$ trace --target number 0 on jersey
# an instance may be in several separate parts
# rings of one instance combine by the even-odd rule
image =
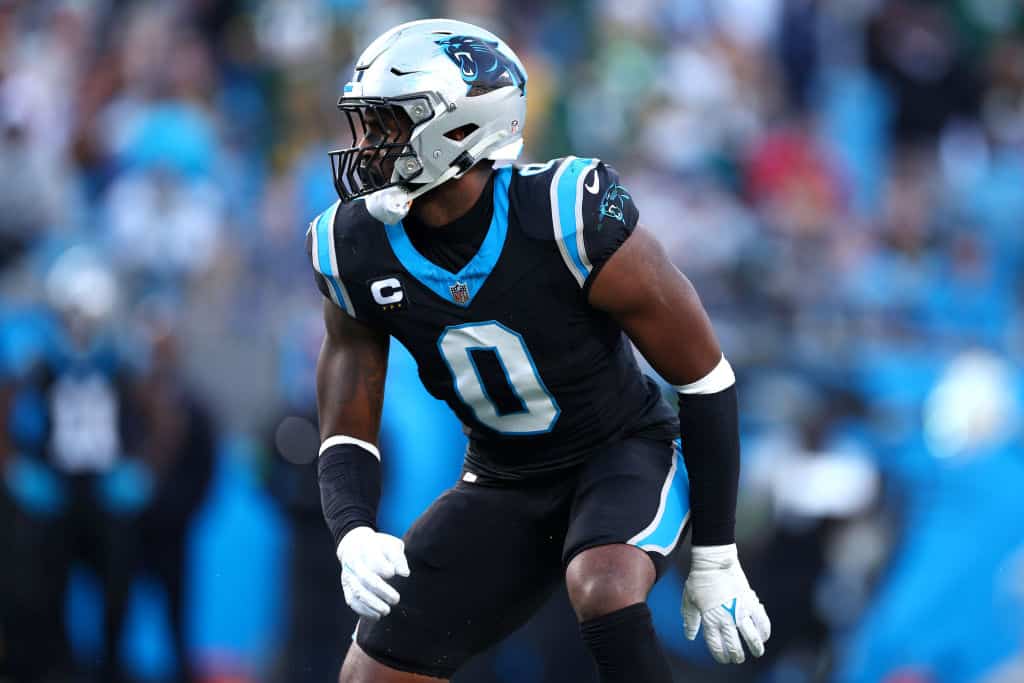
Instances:
[[[522,336],[496,321],[483,323],[470,323],[446,328],[438,341],[438,347],[452,375],[457,395],[473,412],[478,421],[494,430],[506,435],[525,435],[546,433],[554,427],[561,411],[540,377]],[[496,372],[482,372],[484,365]]]

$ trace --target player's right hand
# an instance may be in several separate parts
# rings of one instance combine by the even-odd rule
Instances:
[[[739,562],[736,544],[717,546],[693,546],[690,572],[685,585],[682,608],[685,634],[689,640],[695,639],[699,629],[703,628],[706,643],[713,658],[720,663],[742,663],[745,659],[741,637],[755,657],[761,657],[765,651],[765,642],[770,638],[771,624],[764,607],[750,586]]]
[[[337,548],[337,556],[342,566],[341,580],[346,601],[352,610],[361,616],[372,620],[376,620],[389,614],[392,607],[399,602],[400,594],[386,582],[396,575],[407,577],[411,573],[404,552],[404,544],[401,539],[387,534],[376,532],[368,526],[354,528],[345,534]]]

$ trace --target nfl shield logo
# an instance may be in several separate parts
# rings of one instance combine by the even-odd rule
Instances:
[[[457,281],[449,287],[450,294],[455,303],[463,305],[469,302],[469,292],[468,285],[464,282]]]

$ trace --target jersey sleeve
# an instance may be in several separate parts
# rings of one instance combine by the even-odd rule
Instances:
[[[617,170],[598,161],[598,164],[585,180],[582,207],[585,248],[595,273],[611,257],[633,232],[639,222],[639,212],[631,194],[619,181]]]
[[[569,157],[559,165],[552,178],[551,193],[552,223],[559,249],[568,269],[581,287],[587,287],[592,278],[634,231],[640,215],[629,191],[619,183],[618,172],[599,160]]]
[[[306,251],[313,268],[315,282],[321,293],[351,317],[357,317],[345,283],[341,273],[336,243],[335,219],[340,203],[336,203],[316,217],[309,225],[306,235]]]

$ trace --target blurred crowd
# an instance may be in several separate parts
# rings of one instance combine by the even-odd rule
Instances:
[[[310,464],[317,446],[313,369],[320,340],[320,300],[302,249],[305,225],[335,199],[326,153],[343,140],[335,103],[359,50],[399,21],[442,15],[481,24],[506,38],[527,66],[529,102],[525,162],[572,154],[600,157],[617,167],[648,225],[699,289],[740,380],[744,453],[741,552],[776,628],[765,661],[728,671],[714,666],[701,645],[683,640],[678,605],[687,559],[655,588],[651,608],[682,680],[873,683],[1005,683],[1024,680],[1024,471],[1021,365],[1024,360],[1024,4],[1016,0],[516,0],[0,0],[0,411],[7,426],[0,434],[0,680],[324,681],[334,675],[351,633]],[[398,534],[457,475],[464,440],[453,418],[419,390],[411,358],[394,350],[382,438],[387,468],[381,526]],[[475,661],[460,681],[566,681],[589,667],[563,596],[509,642]]]

